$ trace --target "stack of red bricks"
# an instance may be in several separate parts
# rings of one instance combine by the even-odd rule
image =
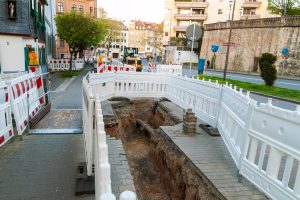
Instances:
[[[197,119],[195,115],[192,111],[192,109],[187,109],[186,113],[183,116],[183,130],[184,134],[193,136],[194,135],[196,134],[196,129]]]

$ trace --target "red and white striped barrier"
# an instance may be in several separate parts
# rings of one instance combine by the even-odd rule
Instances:
[[[34,83],[35,77],[33,73],[16,78],[12,80],[8,81],[9,85],[9,90],[10,100],[17,128],[18,134],[22,135],[28,124],[28,120],[36,115],[40,107],[40,104],[38,91],[37,87]],[[28,115],[28,110],[30,113],[30,115]]]
[[[136,67],[129,65],[126,64],[122,65],[115,65],[108,63],[99,63],[98,62],[97,73],[112,72],[126,71],[129,72],[129,71],[132,72],[136,72]]]
[[[65,71],[69,70],[70,66],[70,60],[68,59],[51,59],[49,63],[49,71]],[[73,64],[72,67],[73,70],[79,70],[83,69],[84,65],[84,60],[82,59],[77,59],[71,64]]]
[[[45,98],[44,93],[45,95],[44,86],[42,74],[42,71],[41,66],[37,66],[35,67],[30,67],[30,72],[32,72],[35,76],[35,80],[38,91],[38,95],[42,98],[40,98],[40,102],[43,106],[45,103]]]
[[[0,82],[0,147],[2,146],[13,137],[12,117],[11,112],[11,107],[8,90],[8,86],[3,82]]]

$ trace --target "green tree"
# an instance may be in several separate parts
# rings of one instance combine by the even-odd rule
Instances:
[[[300,0],[285,0],[287,1],[279,0],[269,0],[268,9],[269,10],[274,14],[283,15],[285,14],[285,9],[286,11],[286,15],[300,15]]]
[[[102,46],[107,49],[107,57],[109,56],[109,52],[113,42],[117,42],[122,38],[120,37],[123,25],[123,23],[119,21],[107,18],[102,18],[101,20],[107,30],[105,37],[105,39],[101,45]]]
[[[261,73],[261,76],[267,86],[273,86],[274,83],[277,78],[277,71],[275,66],[275,62],[276,62],[277,58],[276,56],[270,53],[263,53],[261,58],[259,60],[259,65]]]
[[[67,42],[69,46],[70,56],[70,72],[72,69],[72,64],[73,56],[76,56],[78,52],[83,52],[87,48],[91,46],[95,46],[105,38],[106,28],[102,22],[98,20],[83,15],[82,13],[71,12],[67,13],[56,15],[55,19],[57,28],[57,32],[59,37]]]
[[[148,30],[148,34],[144,36],[144,37],[141,42],[142,45],[147,45],[153,48],[156,55],[158,54],[161,55],[162,53],[163,41],[162,43],[163,35],[163,23],[160,24],[156,24],[152,26],[153,27]]]

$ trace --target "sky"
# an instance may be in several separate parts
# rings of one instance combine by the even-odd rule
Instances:
[[[126,20],[127,22],[130,20],[138,19],[149,22],[155,22],[159,23],[163,21],[164,13],[164,0],[98,0],[98,7],[103,7],[108,14],[108,17],[113,18],[120,20]]]

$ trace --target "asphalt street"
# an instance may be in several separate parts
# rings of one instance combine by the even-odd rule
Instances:
[[[234,80],[238,80],[243,81],[260,84],[264,84],[264,82],[261,78],[260,76],[243,74],[231,73],[227,73],[227,78]],[[276,86],[284,88],[292,89],[296,90],[300,90],[300,78],[299,80],[295,80],[285,79],[278,78],[275,83],[275,87]],[[183,75],[192,76],[197,75],[197,71],[196,69],[192,69],[191,71],[187,68],[183,68]],[[206,71],[205,74],[211,76],[223,77],[223,72],[215,71]]]

